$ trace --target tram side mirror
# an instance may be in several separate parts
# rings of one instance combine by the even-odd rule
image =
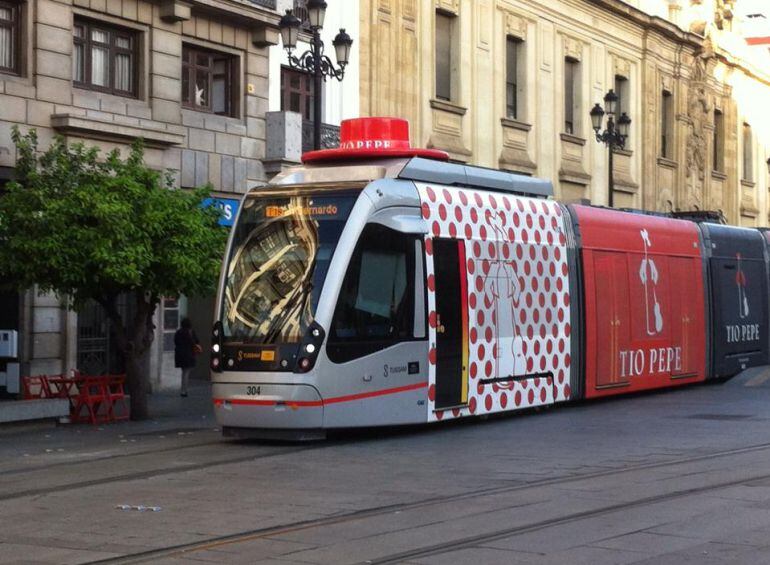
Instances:
[[[407,213],[402,209],[386,209],[372,216],[370,222],[379,224],[401,233],[423,235],[429,233],[429,225],[420,215]]]

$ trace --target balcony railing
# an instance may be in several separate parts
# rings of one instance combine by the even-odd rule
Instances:
[[[294,0],[293,7],[293,12],[296,17],[302,22],[302,27],[305,31],[309,31],[309,17],[306,5],[307,5],[307,0]]]
[[[321,123],[321,148],[325,149],[338,148],[340,139],[340,128],[337,126]],[[302,130],[302,146],[303,152],[313,151],[313,121],[309,120],[304,120]]]
[[[266,8],[273,10],[275,10],[277,6],[276,0],[248,0],[253,4]]]

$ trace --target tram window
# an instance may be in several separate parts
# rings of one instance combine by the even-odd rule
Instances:
[[[414,322],[414,332],[413,334],[415,338],[426,338],[426,314],[425,309],[426,296],[423,249],[421,240],[414,240],[415,256],[415,274],[414,279],[415,283],[414,294],[415,313]]]
[[[401,341],[414,339],[417,326],[414,315],[416,294],[415,283],[415,237],[406,235],[377,224],[369,224],[364,230],[351,260],[341,289],[332,324],[328,348],[329,359],[336,362],[344,362],[367,355]]]

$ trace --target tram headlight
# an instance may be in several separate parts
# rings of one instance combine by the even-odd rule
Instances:
[[[218,343],[214,343],[212,346],[212,352],[218,354],[220,351],[220,346]]]
[[[314,366],[325,336],[324,330],[317,322],[313,321],[310,325],[304,336],[300,346],[298,358],[293,365],[294,372],[301,373],[306,373],[312,370]],[[282,362],[281,367],[287,368]]]
[[[214,370],[218,370],[220,363],[220,359],[217,357],[212,357],[211,361],[211,365]]]

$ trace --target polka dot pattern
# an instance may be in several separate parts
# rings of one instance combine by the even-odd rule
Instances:
[[[434,278],[433,238],[452,238],[464,241],[466,257],[468,327],[468,404],[464,408],[437,412],[430,394],[428,401],[428,420],[433,421],[469,415],[527,408],[569,399],[570,343],[570,304],[566,240],[563,211],[557,202],[454,187],[441,187],[418,184],[422,213],[431,231],[426,237],[429,321],[429,385],[435,391],[436,373],[436,356],[435,291],[440,282]],[[517,381],[483,382],[512,376],[524,377],[534,375]]]

